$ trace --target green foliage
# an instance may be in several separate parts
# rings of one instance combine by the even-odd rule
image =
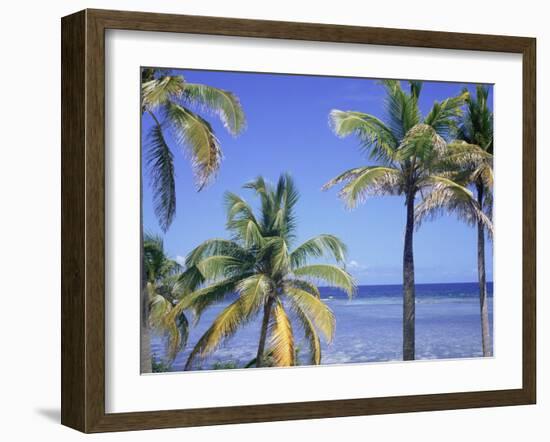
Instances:
[[[259,200],[259,210],[257,214],[242,197],[229,192],[225,196],[228,230],[232,236],[231,240],[213,239],[200,244],[186,258],[187,269],[179,278],[179,286],[190,287],[197,284],[194,290],[183,297],[174,308],[173,312],[192,311],[198,316],[207,308],[232,293],[237,293],[239,297],[221,312],[193,349],[186,364],[186,369],[190,369],[217,349],[222,342],[235,334],[239,328],[258,314],[263,312],[269,338],[265,352],[261,357],[262,365],[287,366],[296,364],[294,331],[287,309],[292,309],[298,316],[302,330],[312,349],[312,363],[319,364],[321,359],[320,342],[317,333],[321,332],[329,342],[334,334],[335,321],[332,312],[321,300],[315,281],[322,280],[332,286],[340,288],[351,296],[355,289],[355,283],[347,271],[338,265],[345,261],[346,247],[336,236],[328,234],[319,235],[294,248],[296,230],[295,207],[300,196],[290,175],[282,175],[274,186],[259,177],[245,185]],[[312,260],[317,260],[326,256],[334,259],[336,264],[308,264]]]

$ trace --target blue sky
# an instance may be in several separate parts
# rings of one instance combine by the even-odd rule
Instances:
[[[253,203],[252,193],[242,188],[243,184],[260,175],[275,182],[282,172],[290,172],[295,180],[301,195],[297,208],[298,243],[322,232],[338,235],[349,246],[348,268],[360,284],[401,284],[402,245],[405,221],[404,198],[400,197],[373,198],[350,212],[337,197],[337,189],[323,192],[319,189],[326,182],[344,170],[370,163],[359,150],[357,138],[340,139],[331,132],[328,123],[329,112],[333,109],[362,111],[384,118],[383,89],[376,80],[366,79],[182,70],[178,72],[189,82],[206,84],[231,91],[239,97],[247,118],[247,129],[237,138],[230,136],[216,117],[207,115],[223,148],[224,159],[216,180],[199,194],[195,190],[191,167],[183,151],[168,137],[169,144],[174,147],[176,176],[177,214],[172,226],[164,236],[165,248],[173,258],[182,257],[205,239],[227,236],[222,196],[226,190],[234,191]],[[476,231],[450,215],[422,225],[415,235],[414,251],[417,283],[448,282],[469,282],[477,280],[476,246]],[[424,82],[420,103],[422,113],[427,113],[434,101],[458,94],[465,85],[473,91],[475,86],[459,83]],[[143,209],[145,231],[161,233],[154,214],[148,176],[144,169]],[[142,142],[151,126],[151,118],[145,115],[142,122]],[[488,279],[492,281],[492,251],[489,243],[487,254]]]

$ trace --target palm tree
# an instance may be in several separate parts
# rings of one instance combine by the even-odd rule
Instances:
[[[416,216],[419,223],[427,216],[433,217],[444,211],[453,212],[468,223],[477,226],[477,251],[480,304],[482,347],[483,356],[492,356],[492,348],[489,321],[485,261],[485,232],[492,236],[493,167],[493,115],[488,106],[488,88],[479,84],[476,88],[476,98],[468,97],[466,101],[467,109],[457,133],[458,140],[449,145],[449,152],[448,171],[455,181],[461,182],[465,186],[471,185],[475,191],[476,205],[464,204],[452,194],[440,188],[433,188],[431,192],[416,209]],[[476,213],[480,210],[484,213],[480,216]]]
[[[440,102],[435,102],[427,115],[422,116],[418,104],[423,82],[409,81],[409,92],[405,91],[398,80],[383,80],[382,84],[386,91],[386,102],[387,122],[372,115],[353,111],[332,110],[330,114],[331,127],[337,136],[344,137],[354,134],[359,140],[362,151],[369,154],[369,159],[379,164],[359,167],[346,171],[327,183],[323,188],[327,189],[340,183],[344,183],[339,195],[351,209],[369,196],[386,195],[401,195],[405,197],[406,217],[403,258],[403,360],[415,359],[415,281],[413,247],[414,221],[414,209],[417,195],[436,185],[447,189],[473,205],[472,194],[464,187],[438,172],[447,148],[445,139],[456,128],[457,120],[468,94],[464,92],[455,97],[448,98]]]
[[[218,116],[228,131],[236,136],[244,129],[245,123],[244,113],[237,97],[230,92],[202,84],[187,83],[182,75],[172,75],[171,71],[165,69],[143,68],[141,88],[141,113],[151,118],[153,124],[147,136],[145,160],[149,175],[153,193],[154,210],[162,230],[166,232],[173,220],[176,212],[176,190],[173,146],[169,146],[167,134],[171,134],[177,146],[182,148],[187,152],[192,164],[198,191],[202,190],[215,175],[220,165],[222,154],[219,142],[209,122],[191,109],[198,109]],[[148,307],[148,296],[145,289],[146,280],[142,268],[141,317],[141,372],[150,372],[150,340],[147,322],[149,314]]]
[[[167,256],[165,252],[162,237],[146,234],[144,240],[143,266],[146,277],[146,289],[148,297],[149,309],[148,325],[152,329],[163,334],[167,340],[167,357],[169,364],[173,361],[178,352],[184,347],[187,341],[189,330],[189,323],[184,313],[180,312],[176,315],[170,315],[174,304],[180,296],[179,287],[177,282],[182,269],[181,265]]]
[[[193,250],[186,259],[186,270],[180,279],[182,289],[189,291],[171,313],[175,315],[186,309],[192,309],[198,319],[205,309],[236,292],[238,298],[222,311],[210,327],[199,340],[189,356],[185,369],[190,370],[197,360],[210,355],[223,341],[231,336],[243,325],[261,313],[262,318],[255,363],[257,368],[268,365],[291,366],[296,364],[294,332],[291,317],[297,318],[309,345],[311,364],[319,364],[321,360],[320,331],[329,343],[335,331],[335,318],[328,306],[321,301],[317,280],[342,289],[351,296],[355,287],[353,279],[340,265],[318,263],[319,258],[330,254],[338,264],[345,262],[346,247],[337,237],[327,234],[317,236],[294,248],[296,225],[294,209],[299,197],[293,181],[288,175],[282,175],[274,187],[260,177],[243,187],[253,190],[260,201],[260,211],[256,215],[248,202],[232,192],[225,195],[227,210],[227,227],[232,235],[232,239],[214,239],[206,241]]]

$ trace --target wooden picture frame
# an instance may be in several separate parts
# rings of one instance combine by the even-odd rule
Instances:
[[[62,384],[62,424],[84,432],[97,432],[333,417],[528,404],[534,404],[536,399],[536,120],[536,40],[532,38],[331,25],[99,10],[86,10],[62,18]],[[105,29],[155,31],[280,39],[499,52],[522,54],[523,62],[523,222],[523,385],[518,389],[291,403],[107,414],[105,408],[105,122]]]

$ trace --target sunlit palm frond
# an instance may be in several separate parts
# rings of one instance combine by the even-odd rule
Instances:
[[[239,294],[245,301],[243,308],[248,312],[252,312],[256,310],[267,301],[267,299],[274,290],[274,283],[268,275],[259,273],[249,276],[243,279],[236,285],[236,289]]]
[[[152,284],[148,283],[148,289],[150,298],[149,309],[149,326],[159,334],[163,336],[166,340],[168,349],[167,353],[169,361],[173,361],[179,351],[185,347],[189,333],[189,324],[187,318],[182,312],[178,314],[174,314],[172,305],[167,297],[158,294]]]
[[[363,171],[350,179],[348,183],[343,187],[339,193],[340,197],[350,209],[355,208],[359,203],[364,201],[368,196],[391,195],[395,195],[401,193],[402,176],[401,172],[397,169],[381,166],[374,166],[370,167],[365,167]]]
[[[363,167],[359,167],[347,170],[326,183],[322,186],[322,190],[325,191],[343,182],[347,182],[352,180],[368,170],[367,166]]]
[[[290,257],[292,267],[298,267],[306,264],[310,258],[318,258],[326,255],[327,254],[332,256],[338,263],[345,262],[345,258],[347,251],[347,247],[340,239],[333,235],[327,234],[321,234],[306,241],[297,247],[291,252]]]
[[[398,143],[391,130],[379,119],[371,115],[359,112],[350,111],[332,110],[329,116],[329,124],[335,134],[341,137],[346,137],[350,135],[356,135],[359,139],[364,150],[369,152],[370,158],[380,160],[389,163],[393,160],[393,156]]]
[[[178,75],[176,76],[162,76],[159,78],[143,82],[141,87],[142,97],[142,107],[147,110],[153,110],[160,106],[165,104],[172,99],[181,97],[186,86],[183,76]]]
[[[319,365],[321,362],[321,344],[320,339],[314,326],[312,322],[308,317],[302,310],[298,308],[294,308],[294,312],[304,332],[304,335],[309,347],[310,364],[315,365]]]
[[[287,284],[285,287],[285,293],[292,304],[295,310],[299,310],[309,318],[318,330],[322,332],[326,340],[330,343],[332,340],[335,332],[336,320],[334,315],[330,308],[321,300],[307,291],[305,291]]]
[[[176,202],[175,181],[174,162],[173,155],[165,140],[161,126],[155,124],[150,131],[147,144],[147,150],[145,158],[146,165],[150,178],[150,184],[152,189],[154,210],[162,230],[166,232],[172,222],[176,212]]]
[[[482,210],[471,191],[453,181],[446,178],[436,176],[432,176],[426,181],[426,185],[430,187],[430,191],[417,206],[415,209],[415,221],[418,229],[423,221],[437,217],[447,212],[454,212],[459,218],[472,225],[481,221],[491,235],[493,230],[492,222]]]
[[[416,125],[408,131],[399,146],[397,156],[402,162],[407,161],[413,161],[422,164],[425,169],[429,169],[437,165],[441,158],[445,153],[447,145],[444,139],[439,135],[435,129],[428,125],[420,123]]]
[[[442,160],[444,166],[450,169],[457,168],[464,170],[465,169],[471,169],[485,163],[488,164],[492,164],[493,156],[489,153],[477,145],[468,143],[464,141],[458,140],[447,144],[447,148],[444,156]]]
[[[237,136],[244,128],[246,124],[244,112],[237,96],[230,92],[206,85],[186,83],[184,91],[185,98],[194,104],[199,105],[202,110],[216,114],[230,133]]]
[[[308,265],[293,269],[294,275],[311,279],[323,281],[331,286],[339,288],[345,291],[350,297],[354,294],[356,286],[353,277],[345,270],[337,266],[328,264],[316,264],[312,265]]]
[[[209,183],[218,170],[222,159],[222,154],[219,143],[210,124],[200,116],[179,105],[169,102],[165,107],[167,118],[171,124],[178,144],[185,146],[188,153],[191,159],[198,189],[200,190]]]
[[[190,370],[197,358],[204,358],[210,354],[226,339],[230,337],[256,313],[258,308],[252,309],[253,302],[245,295],[241,294],[237,300],[232,303],[219,314],[210,327],[199,340],[191,352],[185,366],[184,370]]]
[[[270,352],[275,366],[291,366],[295,365],[295,360],[294,337],[291,323],[289,318],[287,315],[281,302],[277,300],[274,305],[272,311],[272,320],[270,326]]]

